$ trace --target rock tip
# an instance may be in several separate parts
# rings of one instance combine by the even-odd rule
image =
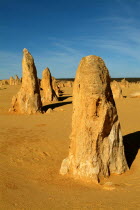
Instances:
[[[28,51],[25,47],[23,50],[23,53],[28,53]]]
[[[96,59],[100,59],[98,60],[102,59],[101,60],[103,59],[99,56],[95,55],[89,55],[82,58],[87,60]]]

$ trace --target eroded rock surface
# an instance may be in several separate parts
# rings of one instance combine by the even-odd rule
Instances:
[[[17,94],[17,95],[13,97],[12,102],[12,107],[10,110],[10,111],[15,112],[31,114],[31,113],[35,113],[40,110],[42,106],[40,94],[38,81],[36,68],[34,62],[34,60],[32,56],[28,51],[29,50],[25,49],[23,51],[22,70],[22,83],[21,88]]]
[[[83,58],[82,58],[77,71],[73,89],[73,108],[72,125],[71,142],[68,157],[63,160],[60,171],[62,175],[68,174],[76,178],[84,179],[89,179],[95,182],[99,182],[102,177],[108,177],[112,173],[120,174],[124,172],[128,169],[124,153],[124,149],[121,131],[116,108],[112,93],[110,86],[110,78],[108,70],[105,65],[103,60],[99,57],[95,56],[88,56]]]

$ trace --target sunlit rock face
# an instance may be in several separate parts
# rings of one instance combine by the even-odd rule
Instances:
[[[42,106],[39,87],[38,81],[36,68],[34,62],[34,60],[32,56],[28,51],[29,50],[25,49],[23,51],[22,70],[22,83],[21,88],[17,94],[17,95],[13,97],[12,102],[12,107],[10,110],[10,111],[15,112],[31,114],[31,113],[35,113],[40,110]]]
[[[72,125],[71,142],[68,157],[63,160],[60,171],[60,174],[64,175],[67,174],[79,179],[89,179],[95,182],[99,182],[102,177],[108,177],[112,173],[120,174],[124,172],[128,169],[124,153],[124,149],[121,131],[116,108],[112,93],[110,86],[110,78],[108,70],[105,65],[104,61],[99,57],[91,55],[83,58],[82,59],[77,70],[76,76],[73,89],[73,108]]]
[[[42,74],[41,87],[43,90],[42,99],[41,99],[43,104],[46,103],[53,101],[58,101],[58,98],[54,89],[53,90],[52,78],[49,68],[47,68],[43,70]]]
[[[15,79],[11,76],[9,80],[9,85],[15,85]]]
[[[118,82],[114,80],[111,84],[111,89],[113,94],[113,98],[116,99],[118,99],[123,98],[122,91],[122,90]]]

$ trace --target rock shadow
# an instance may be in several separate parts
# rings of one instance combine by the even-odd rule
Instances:
[[[139,149],[140,149],[140,131],[137,131],[137,132],[126,135],[123,137],[124,149],[126,160],[129,168],[130,168],[137,154]]]
[[[59,101],[63,101],[68,98],[72,96],[60,96],[59,99]]]
[[[67,104],[71,104],[73,102],[71,101],[67,102],[65,102],[50,104],[46,105],[41,108],[42,113],[43,112],[46,112],[49,108],[54,109],[62,106]]]

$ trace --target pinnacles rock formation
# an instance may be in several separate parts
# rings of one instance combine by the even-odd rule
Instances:
[[[20,85],[21,83],[21,81],[17,75],[15,75],[15,85]]]
[[[15,112],[31,114],[31,113],[35,113],[39,110],[40,110],[42,106],[40,93],[38,81],[36,68],[34,62],[34,60],[32,56],[28,51],[29,50],[25,49],[23,51],[22,70],[22,83],[21,88],[17,94],[17,95],[13,97],[12,102],[12,107],[10,110],[10,111]]]
[[[41,87],[43,89],[42,100],[41,98],[42,102],[42,103],[46,103],[54,101],[58,101],[58,98],[53,88],[52,87],[52,78],[49,68],[47,68],[43,70],[42,74]]]
[[[56,94],[59,99],[60,88],[59,88],[56,80],[53,76],[52,79],[52,87]]]
[[[118,82],[114,80],[111,84],[111,89],[113,94],[113,98],[116,99],[123,98],[122,91],[122,90]]]
[[[0,83],[0,85],[9,85],[9,80],[1,80]]]
[[[13,85],[11,86],[16,85],[20,85],[21,83],[21,81],[17,75],[15,75],[15,78],[11,76],[9,80],[9,85]]]
[[[121,80],[120,85],[123,89],[124,88],[127,87],[128,89],[129,85],[129,83],[125,78]]]
[[[15,85],[15,79],[11,76],[9,80],[9,85]]]
[[[116,108],[112,93],[110,86],[110,79],[108,70],[105,65],[103,60],[99,57],[91,55],[83,58],[80,63],[77,71],[73,89],[73,108],[72,125],[71,142],[68,157],[63,160],[60,171],[62,175],[68,174],[76,178],[85,179],[91,180],[95,182],[99,182],[102,177],[108,177],[111,173],[115,173],[120,174],[124,172],[128,169],[124,153],[124,149],[121,131]]]
[[[73,82],[72,81],[68,81],[65,83],[65,87],[72,87],[73,86]]]

